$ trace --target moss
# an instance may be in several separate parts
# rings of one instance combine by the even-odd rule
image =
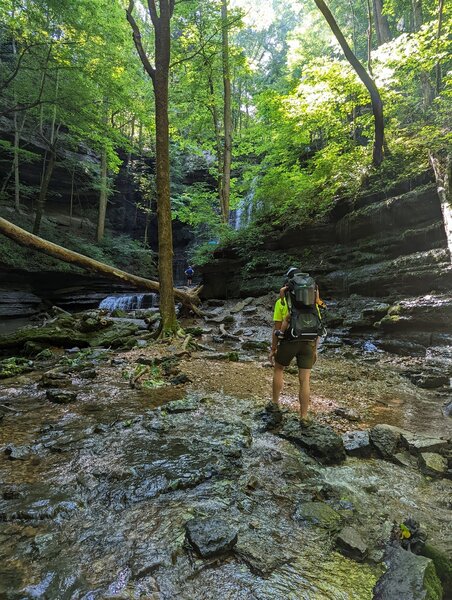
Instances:
[[[452,562],[444,552],[426,543],[422,555],[433,560],[436,572],[445,590],[452,590]]]
[[[33,362],[19,357],[11,357],[0,361],[0,379],[12,377],[19,375],[25,372],[31,371],[33,367]]]
[[[427,593],[424,600],[443,600],[443,589],[439,578],[436,572],[434,563],[433,562],[428,565],[425,572],[424,585]]]

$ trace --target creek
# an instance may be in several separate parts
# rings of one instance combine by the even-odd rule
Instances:
[[[9,600],[39,598],[64,600],[121,598],[230,600],[364,600],[373,598],[373,589],[384,570],[383,557],[394,527],[410,516],[420,522],[430,542],[450,556],[452,482],[446,478],[430,478],[421,473],[413,456],[404,465],[377,458],[348,457],[337,462],[320,460],[278,433],[264,430],[260,413],[269,396],[271,377],[263,349],[239,350],[237,363],[224,359],[238,345],[236,339],[216,339],[216,326],[191,319],[183,325],[204,327],[201,347],[186,353],[181,341],[154,343],[128,352],[94,349],[71,353],[55,350],[53,357],[35,361],[32,371],[4,380],[0,392],[1,495],[0,500],[0,597]],[[313,409],[317,423],[340,433],[384,422],[438,438],[450,434],[450,419],[441,413],[442,398],[433,390],[420,390],[402,375],[405,360],[386,353],[344,352],[325,346],[313,371]],[[217,523],[216,544],[224,537],[236,538],[233,547],[222,553],[200,555],[186,533],[191,523],[211,520]],[[340,528],[351,523],[366,544],[366,560],[356,561],[338,551],[335,539]],[[267,315],[241,312],[235,316],[235,325],[249,341],[264,340],[269,331]],[[297,376],[288,372],[282,402],[287,423],[292,422],[297,406]],[[169,357],[168,377],[184,374],[186,383],[170,383],[156,369],[156,356]],[[75,392],[71,402],[62,404],[51,402],[49,389]],[[151,365],[147,382],[140,386],[136,365]],[[315,519],[302,512],[308,507],[316,509]]]

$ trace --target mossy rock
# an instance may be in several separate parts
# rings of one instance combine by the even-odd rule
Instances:
[[[11,357],[0,361],[0,379],[3,379],[16,376],[29,371],[33,370],[33,362],[29,360],[23,358],[17,357]]]
[[[443,551],[428,544],[426,544],[422,552],[422,555],[432,560],[435,566],[435,570],[445,590],[452,590],[452,560]]]

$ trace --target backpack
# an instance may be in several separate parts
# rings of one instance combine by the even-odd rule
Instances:
[[[190,267],[186,269],[185,274],[190,277],[191,276],[194,274],[194,270]]]
[[[316,303],[317,286],[313,278],[309,274],[293,270],[286,282],[288,288],[286,292],[286,298],[290,314],[290,319],[285,338],[293,340],[316,340],[318,336],[322,335],[324,331],[319,309]]]

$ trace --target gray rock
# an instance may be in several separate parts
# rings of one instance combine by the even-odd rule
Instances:
[[[422,472],[427,475],[435,477],[444,477],[448,475],[448,464],[447,459],[439,454],[434,453],[430,452],[426,452],[419,455],[419,465]]]
[[[30,454],[30,448],[27,446],[20,446],[10,445],[5,448],[4,452],[7,457],[11,460],[25,460],[29,458]]]
[[[346,453],[351,456],[355,456],[363,458],[369,458],[372,454],[372,448],[370,443],[369,432],[368,430],[357,430],[344,433],[342,437],[343,442]]]
[[[283,426],[276,434],[281,437],[285,438],[307,450],[311,454],[328,464],[333,464],[341,462],[345,459],[345,451],[342,439],[330,426],[314,423],[306,427],[301,425],[299,419],[290,419],[285,422]]]
[[[287,548],[282,548],[278,541],[274,540],[270,535],[256,531],[260,526],[258,522],[250,522],[250,527],[251,531],[241,534],[237,544],[234,549],[234,554],[240,557],[248,566],[252,572],[260,577],[269,577],[274,570],[290,560],[294,557]]]
[[[242,349],[247,350],[253,350],[268,351],[270,346],[270,342],[267,340],[248,340],[242,343]]]
[[[384,561],[388,563],[388,569],[375,585],[373,600],[440,600],[443,596],[442,586],[438,577],[432,560],[409,552],[400,548],[392,548]]]
[[[295,520],[308,525],[315,525],[325,529],[331,530],[338,529],[342,520],[342,516],[327,504],[323,502],[315,501],[310,502],[300,502],[296,508],[293,517]]]
[[[46,398],[51,402],[59,404],[65,404],[73,402],[77,400],[77,393],[74,391],[62,389],[49,389],[46,393]]]
[[[250,297],[248,297],[242,301],[238,302],[230,311],[232,314],[240,312],[254,300],[254,298]]]
[[[336,539],[336,543],[337,547],[341,553],[348,557],[358,561],[362,561],[367,557],[368,549],[360,534],[352,527],[346,526],[341,530]]]
[[[237,544],[238,534],[237,529],[222,519],[213,517],[206,519],[193,519],[186,524],[186,537],[188,541],[202,558],[206,558],[227,553]]]
[[[448,401],[444,406],[442,410],[444,416],[448,417],[452,417],[452,401]]]
[[[423,436],[419,434],[403,431],[401,434],[402,441],[411,452],[416,455],[424,452],[431,453],[442,453],[451,448],[451,441],[449,440],[432,436]]]
[[[336,415],[349,421],[350,421],[354,422],[362,420],[359,414],[356,410],[343,407],[338,407],[333,411],[335,415]]]
[[[402,429],[386,424],[380,424],[373,427],[370,431],[370,441],[377,451],[378,455],[387,460],[392,460],[394,454],[400,449],[401,441],[401,437]]]

